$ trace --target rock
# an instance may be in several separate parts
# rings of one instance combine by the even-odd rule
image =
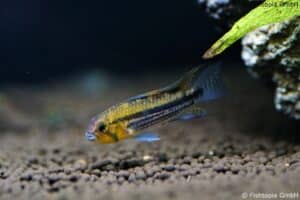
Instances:
[[[33,176],[34,175],[30,172],[27,172],[27,173],[21,176],[20,179],[22,181],[31,181]]]
[[[80,177],[77,175],[71,175],[69,178],[70,181],[73,182],[77,182]]]
[[[162,173],[158,175],[157,174],[157,178],[163,180],[165,180],[169,178],[170,176],[170,174],[166,173]]]
[[[160,162],[167,162],[168,161],[168,157],[166,153],[161,153],[163,152],[157,154],[157,155],[159,163]]]
[[[122,177],[127,179],[130,175],[130,173],[128,171],[122,170],[118,172],[117,175],[118,177]]]
[[[106,179],[106,183],[108,184],[112,184],[116,182],[117,182],[117,181],[116,177],[110,174],[110,176],[109,174],[107,178]]]
[[[300,17],[295,17],[297,18],[280,23],[273,24],[262,27],[248,34],[243,38],[242,43],[243,48],[242,53],[242,57],[251,74],[257,77],[263,77],[274,81],[276,85],[275,104],[276,109],[296,119],[300,119],[300,52],[299,48],[300,42]]]
[[[223,166],[224,165],[218,164],[214,166],[213,165],[213,170],[217,172],[218,173],[224,173],[228,170]]]
[[[128,182],[133,182],[137,179],[136,178],[134,174],[130,174],[130,176],[128,178]]]
[[[87,165],[88,167],[87,162],[87,161],[83,159],[81,159],[77,160],[74,164],[75,171],[76,170],[83,170],[87,169]]]
[[[295,119],[300,119],[300,54],[299,50],[300,40],[300,17],[296,17],[296,18],[280,23],[271,24],[260,28],[246,35],[242,40],[242,57],[251,74],[255,77],[259,77],[268,80],[272,80],[276,83],[275,96],[275,108],[280,111]],[[232,0],[198,0],[199,4],[203,6],[208,14],[210,16],[219,22],[218,27],[225,27],[224,31],[231,27],[234,22],[262,2],[264,0],[250,0],[246,1]]]
[[[146,179],[146,173],[145,175],[144,171],[140,170],[136,172],[136,179],[142,180]]]
[[[91,168],[94,169],[102,169],[102,168],[111,164],[112,164],[112,161],[108,159],[104,160],[101,160],[91,165]]]
[[[166,165],[168,166],[163,166],[162,169],[166,171],[173,171],[177,168],[173,165]]]
[[[198,3],[203,7],[210,17],[211,17],[218,21],[221,26],[226,27],[226,29],[231,26],[234,22],[260,3],[264,1],[262,0],[249,0],[245,1],[235,0],[198,0]]]

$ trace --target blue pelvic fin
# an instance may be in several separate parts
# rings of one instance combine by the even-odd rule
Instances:
[[[140,142],[152,142],[159,141],[160,139],[159,135],[155,134],[157,133],[152,133],[146,132],[148,133],[141,133],[135,136],[134,139]]]
[[[197,118],[201,118],[207,116],[207,111],[199,106],[197,105],[195,105],[185,110],[181,113],[179,115],[177,119],[180,120],[188,120]]]

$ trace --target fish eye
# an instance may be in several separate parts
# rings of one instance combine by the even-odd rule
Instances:
[[[102,132],[106,129],[106,125],[102,123],[102,124],[99,125],[98,129],[101,133]]]

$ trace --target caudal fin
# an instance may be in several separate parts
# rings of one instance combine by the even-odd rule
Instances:
[[[181,88],[185,90],[189,90],[192,89],[196,91],[200,91],[200,94],[197,100],[198,101],[200,102],[212,100],[222,97],[225,93],[224,84],[221,78],[221,64],[219,61],[218,63],[208,64],[203,66],[197,67],[193,69],[185,75],[185,77],[181,80],[180,84]]]

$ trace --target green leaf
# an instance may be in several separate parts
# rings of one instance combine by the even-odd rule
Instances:
[[[270,24],[283,21],[294,17],[300,15],[300,0],[267,0],[257,7],[252,10],[247,14],[236,22],[231,29],[231,30],[224,35],[207,50],[203,56],[204,59],[208,59],[213,57],[221,53],[239,39],[245,35],[249,32],[255,30],[255,29],[264,25]]]

